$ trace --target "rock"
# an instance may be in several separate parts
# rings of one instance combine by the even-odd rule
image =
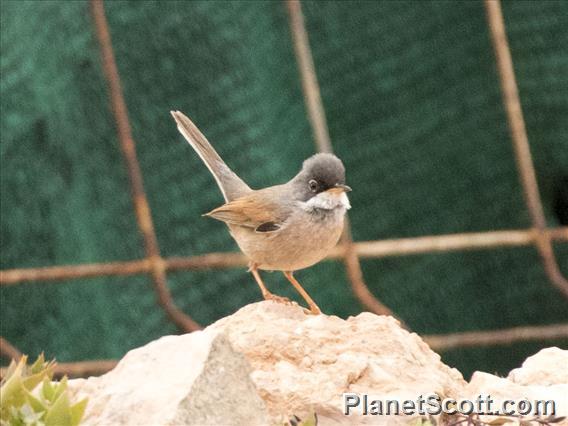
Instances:
[[[354,408],[349,416],[344,415],[344,394],[369,395],[369,400],[415,400],[420,396],[436,394],[443,398],[476,400],[479,395],[491,395],[497,408],[506,399],[555,400],[557,417],[568,414],[568,352],[555,348],[546,349],[527,359],[521,368],[513,370],[506,379],[477,371],[468,385],[458,371],[445,365],[417,334],[406,332],[394,318],[366,313],[344,320],[334,316],[306,314],[297,304],[288,305],[265,301],[249,305],[199,332],[178,336],[166,336],[128,353],[112,371],[101,377],[70,381],[70,388],[78,397],[89,396],[85,422],[89,425],[282,425],[295,415],[303,419],[317,413],[320,426],[332,425],[409,424],[413,416],[361,415],[360,408]],[[495,420],[490,416],[481,416],[484,421]],[[441,425],[447,417],[439,417]]]
[[[208,327],[206,331],[217,330],[227,335],[233,347],[245,355],[253,369],[252,378],[268,408],[273,425],[295,414],[304,419],[312,409],[318,414],[320,425],[333,424],[392,424],[395,419],[382,416],[359,416],[355,413],[348,416],[343,415],[343,393],[370,394],[389,398],[416,399],[418,395],[437,394],[447,396],[458,396],[466,384],[459,372],[444,365],[437,354],[430,349],[419,336],[402,329],[398,321],[390,317],[364,313],[346,320],[326,315],[306,315],[299,306],[263,302],[249,305]],[[409,417],[400,420],[406,425],[409,421]]]
[[[282,425],[295,414],[303,419],[316,412],[321,426],[350,424],[408,424],[410,417],[360,416],[357,410],[348,417],[343,414],[343,393],[369,394],[391,399],[400,398],[416,399],[417,395],[435,393],[446,396],[454,396],[461,393],[466,384],[459,372],[446,366],[418,335],[405,331],[394,318],[366,313],[345,320],[327,315],[308,315],[297,305],[286,305],[267,301],[249,305],[201,331],[181,336],[167,336],[128,353],[112,371],[101,377],[70,381],[70,388],[80,397],[89,396],[85,422],[89,425],[151,424],[156,425]]]
[[[475,400],[479,395],[490,395],[494,401],[493,409],[501,409],[504,400],[518,401],[527,400],[535,406],[535,401],[554,401],[555,411],[555,417],[561,417],[568,416],[568,351],[553,347],[545,349],[527,359],[520,368],[512,370],[506,378],[501,378],[488,373],[478,372],[474,373],[470,382],[466,387],[462,397]],[[495,420],[498,416],[480,416],[484,422]],[[563,425],[568,425],[568,419],[554,424]],[[525,418],[530,419],[535,417],[534,413],[528,413]],[[512,417],[508,424],[518,424]],[[541,418],[549,417],[543,413],[537,416]],[[544,404],[540,404],[541,411],[545,408]]]
[[[501,410],[502,405],[505,400],[519,401],[525,400],[534,405],[536,401],[554,401],[555,413],[555,417],[563,417],[568,415],[568,384],[558,384],[549,386],[535,385],[522,385],[515,383],[508,379],[481,372],[475,372],[462,397],[467,399],[474,400],[480,395],[490,395],[493,401],[492,410]],[[543,419],[552,413],[548,412],[546,416],[542,411],[538,416],[532,413],[522,413],[527,420],[536,417]],[[493,416],[485,415],[480,417],[486,424],[500,416]],[[506,424],[517,425],[518,423],[514,418],[510,418],[511,422]],[[557,425],[567,425],[568,423],[565,419]],[[544,409],[546,405],[540,404],[540,410]],[[509,404],[508,409],[513,408]],[[547,405],[547,410],[551,407]]]
[[[555,347],[543,349],[536,354],[526,359],[521,368],[512,370],[508,375],[508,379],[513,382],[522,385],[543,385],[568,384],[568,351]]]
[[[89,400],[84,420],[85,425],[268,425],[266,407],[250,378],[250,366],[243,356],[233,350],[227,338],[222,334],[209,330],[178,336],[166,336],[128,353],[112,371],[100,377],[69,381],[70,389],[79,398],[87,396]]]

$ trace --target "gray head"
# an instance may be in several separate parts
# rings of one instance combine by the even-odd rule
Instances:
[[[320,193],[328,190],[348,192],[352,190],[345,183],[345,167],[339,158],[332,154],[324,153],[320,153],[312,156],[304,161],[301,171],[293,180],[293,182],[300,199],[305,201]]]

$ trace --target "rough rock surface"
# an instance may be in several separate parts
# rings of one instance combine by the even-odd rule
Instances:
[[[507,379],[477,372],[468,385],[459,372],[443,364],[438,356],[416,334],[406,332],[394,318],[365,313],[343,320],[337,317],[324,315],[317,316],[307,315],[300,306],[261,302],[246,307],[199,332],[178,336],[167,336],[128,353],[114,370],[98,378],[69,381],[72,392],[89,397],[85,424],[96,425],[282,425],[294,414],[304,419],[314,412],[318,415],[320,426],[332,425],[409,424],[411,417],[362,416],[355,409],[349,417],[344,415],[343,393],[367,394],[382,399],[415,400],[420,395],[434,394],[455,399],[467,397],[475,399],[480,394],[490,394],[496,398],[519,399],[554,399],[558,401],[559,415],[565,412],[568,389],[568,352],[551,347],[526,360],[522,367],[512,371]]]
[[[553,347],[545,349],[530,357],[523,363],[522,367],[511,371],[507,378],[501,378],[487,373],[479,372],[474,373],[470,382],[466,387],[462,397],[475,400],[480,395],[491,395],[495,402],[493,409],[500,409],[504,400],[527,400],[533,403],[538,400],[555,401],[555,417],[561,417],[568,416],[568,351]],[[495,416],[483,416],[480,418],[486,422],[495,420]],[[556,424],[561,425],[568,425],[568,419]],[[532,413],[525,418],[529,419],[536,417]],[[512,418],[510,424],[519,424]],[[540,414],[540,418],[549,417]]]
[[[509,380],[520,385],[541,385],[543,386],[561,384],[568,385],[568,351],[556,347],[552,347],[541,350],[536,354],[526,359],[521,368],[515,369],[510,372],[508,376]]]
[[[241,354],[234,351],[224,335],[210,331],[193,333],[180,336],[166,336],[128,353],[112,371],[100,377],[69,381],[70,389],[80,398],[87,396],[89,400],[84,420],[86,425],[244,425],[268,424],[266,408],[250,378],[250,366]]]
[[[382,424],[387,421],[381,416],[344,416],[342,393],[347,392],[386,396],[390,398],[416,399],[419,394],[436,394],[456,397],[466,384],[459,372],[448,367],[440,361],[440,357],[425,344],[420,337],[401,328],[397,320],[390,317],[364,313],[346,320],[326,315],[306,315],[299,306],[262,302],[249,305],[210,326],[207,330],[218,330],[226,333],[236,351],[242,352],[253,367],[252,378],[267,406],[274,423],[294,414],[303,419],[311,409],[318,414],[320,425],[333,424]]]

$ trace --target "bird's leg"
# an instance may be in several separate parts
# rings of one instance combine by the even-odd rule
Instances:
[[[258,271],[256,263],[251,262],[249,265],[249,272],[251,272],[261,290],[263,298],[266,300],[271,300],[280,303],[292,304],[291,300],[285,297],[278,296],[272,293],[268,290],[261,277]]]
[[[293,275],[293,272],[289,271],[284,271],[283,273],[285,276],[300,294],[308,304],[310,308],[310,312],[316,315],[321,314],[321,310],[313,300],[303,288]]]

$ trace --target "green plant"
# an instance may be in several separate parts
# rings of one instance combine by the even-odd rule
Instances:
[[[437,424],[436,420],[433,418],[425,419],[427,418],[419,418],[412,420],[409,424],[409,426],[436,426]]]
[[[316,413],[315,412],[311,412],[306,418],[302,420],[298,416],[294,415],[285,425],[286,426],[317,426],[318,424],[318,418]]]
[[[18,362],[12,361],[6,372],[5,376],[0,383],[0,426],[21,426],[25,425],[42,426],[77,426],[83,416],[87,402],[86,398],[74,404],[70,400],[67,390],[67,376],[59,382],[52,381],[55,364],[54,361],[46,362],[42,353],[31,366],[27,366],[27,357],[23,356]]]

